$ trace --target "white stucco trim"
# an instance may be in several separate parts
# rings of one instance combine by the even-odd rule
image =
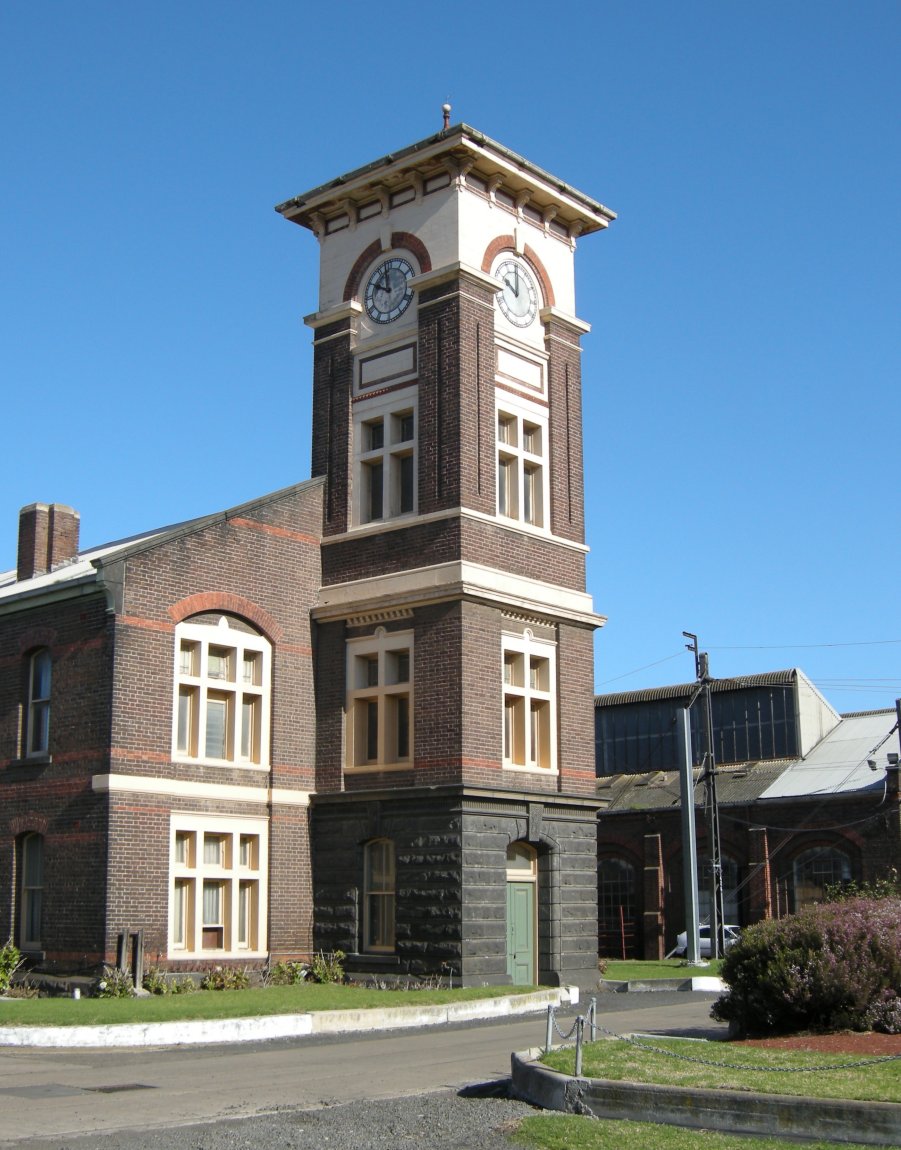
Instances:
[[[109,773],[92,775],[92,790],[96,793],[118,793],[163,795],[182,799],[191,798],[233,801],[280,805],[309,806],[310,792],[286,788],[272,788],[208,783],[151,776]]]
[[[451,597],[463,596],[491,600],[505,607],[563,618],[595,627],[603,625],[607,620],[594,612],[592,597],[588,594],[466,561],[451,562],[324,587],[319,591],[319,604],[312,612],[317,619],[342,618],[350,611],[358,614],[363,604],[369,609],[382,602],[405,603],[438,601]]]

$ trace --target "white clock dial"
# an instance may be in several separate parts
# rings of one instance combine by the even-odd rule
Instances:
[[[520,260],[506,259],[499,264],[494,274],[501,284],[497,297],[501,311],[514,326],[523,327],[530,325],[537,315],[538,307],[538,293],[531,274]]]
[[[368,315],[377,323],[390,323],[405,312],[413,297],[413,291],[408,282],[416,272],[408,261],[401,257],[392,257],[378,266],[369,277],[365,292],[365,304]]]

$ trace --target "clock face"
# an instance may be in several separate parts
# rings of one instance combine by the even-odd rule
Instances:
[[[538,293],[532,276],[523,263],[514,259],[506,259],[499,264],[495,272],[495,277],[502,283],[497,295],[498,303],[503,313],[512,324],[522,328],[529,326],[536,317],[538,309]]]
[[[365,292],[365,304],[368,315],[376,322],[386,324],[395,320],[405,312],[413,298],[413,291],[408,282],[415,274],[414,267],[403,257],[392,257],[378,266],[369,277]]]

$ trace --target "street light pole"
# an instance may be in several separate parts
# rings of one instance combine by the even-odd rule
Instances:
[[[702,776],[705,784],[705,795],[710,873],[710,910],[709,929],[712,959],[719,958],[725,954],[724,909],[722,878],[722,864],[714,746],[711,688],[708,653],[699,651],[697,636],[683,631],[684,636],[692,641],[685,646],[695,654],[697,690],[689,706],[703,695],[703,709],[705,748]]]

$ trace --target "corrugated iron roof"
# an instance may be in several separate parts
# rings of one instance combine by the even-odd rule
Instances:
[[[598,779],[597,795],[601,799],[607,801],[606,811],[645,811],[678,808],[680,804],[680,783],[678,771],[661,771],[642,774],[625,774]],[[717,769],[717,793],[719,806],[741,804],[755,801],[790,765],[790,760],[770,761],[731,765]],[[704,799],[704,782],[698,779],[694,787],[695,804],[701,804]]]
[[[816,745],[806,757],[791,764],[759,797],[766,799],[834,794],[880,788],[884,785],[886,773],[886,753],[898,751],[898,740],[893,736],[897,725],[895,711],[889,709],[844,717],[838,726]],[[868,759],[876,763],[875,769],[869,768]]]
[[[689,698],[698,687],[697,682],[686,683],[627,692],[622,692],[595,696],[595,706],[608,706],[657,700],[669,698]],[[734,690],[739,688],[775,685],[792,685],[802,673],[797,668],[725,679],[711,679],[711,691],[716,692]]]

